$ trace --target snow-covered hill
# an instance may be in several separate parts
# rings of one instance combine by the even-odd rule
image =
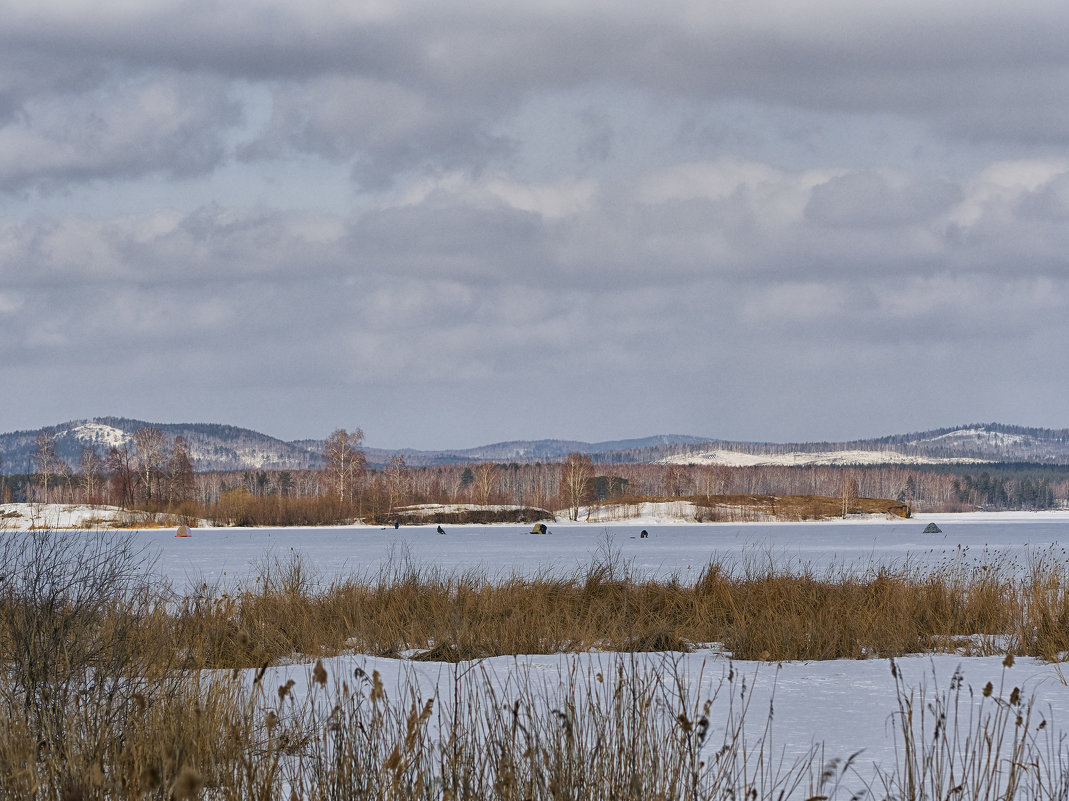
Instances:
[[[873,439],[842,442],[764,444],[717,442],[667,455],[655,461],[668,464],[719,464],[727,466],[779,466],[828,465],[833,466],[895,464],[901,465],[1021,462],[1051,464],[1069,464],[1069,430],[1054,430],[992,424],[971,424],[964,426]]]
[[[0,457],[4,474],[27,473],[35,469],[34,458],[37,436],[47,432],[55,437],[57,455],[72,467],[78,465],[84,448],[91,447],[102,456],[112,447],[132,446],[133,434],[140,428],[152,425],[171,440],[180,435],[188,441],[196,470],[297,469],[319,467],[322,445],[311,449],[277,439],[248,429],[216,424],[160,424],[124,418],[96,418],[69,422],[43,429],[0,434]]]
[[[1069,431],[990,424],[973,424],[957,427],[856,441],[782,444],[720,441],[680,435],[661,435],[644,438],[593,443],[552,439],[503,442],[460,450],[366,449],[371,467],[385,466],[398,454],[411,466],[485,462],[556,462],[572,452],[587,453],[600,464],[633,463],[700,464],[735,466],[770,465],[858,465],[895,464],[904,465],[999,462],[1022,462],[1069,465]],[[56,436],[57,455],[73,467],[78,464],[83,448],[89,446],[104,454],[109,448],[129,444],[137,428],[152,424],[170,439],[180,435],[189,442],[196,470],[294,470],[320,467],[323,441],[314,439],[288,442],[248,429],[218,424],[153,424],[125,418],[96,418],[65,423],[45,429],[0,434],[0,471],[7,474],[32,472],[37,436],[46,431]]]

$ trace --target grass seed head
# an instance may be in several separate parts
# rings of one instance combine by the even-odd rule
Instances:
[[[90,797],[90,790],[85,783],[76,781],[68,784],[62,792],[60,796],[61,801],[87,801]]]
[[[373,685],[371,695],[371,701],[380,701],[385,699],[385,689],[378,670],[373,670]]]
[[[295,679],[289,679],[285,685],[279,685],[278,691],[279,701],[282,702],[290,693],[295,683]]]
[[[203,777],[194,769],[187,765],[182,767],[174,783],[172,790],[174,797],[177,801],[185,801],[188,799],[194,799],[200,792],[204,785]]]

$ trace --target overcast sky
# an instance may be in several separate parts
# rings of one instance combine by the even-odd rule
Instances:
[[[816,0],[689,2],[313,0],[0,0],[0,431],[27,429],[79,418],[114,414],[159,422],[223,422],[291,439],[362,427],[371,446],[435,448],[544,437],[599,440],[666,433],[767,441],[847,439],[982,420],[1066,428],[1069,418],[1069,3]]]

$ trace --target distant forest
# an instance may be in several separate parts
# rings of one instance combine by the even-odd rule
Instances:
[[[388,521],[411,514],[414,507],[426,504],[507,505],[535,510],[578,513],[578,508],[639,499],[696,499],[728,495],[839,496],[848,481],[857,497],[899,500],[917,511],[951,511],[1055,508],[1065,506],[1069,490],[1069,466],[1025,464],[853,467],[738,467],[633,463],[596,464],[590,456],[575,453],[558,463],[487,462],[411,467],[400,454],[384,467],[370,467],[362,447],[362,433],[339,430],[326,440],[318,457],[323,468],[291,470],[194,471],[188,443],[182,435],[171,436],[152,426],[139,429],[130,442],[109,448],[105,454],[86,446],[75,464],[59,456],[48,434],[39,435],[34,447],[35,471],[0,478],[0,500],[6,502],[98,503],[138,509],[173,512],[220,523],[319,523],[353,519]]]

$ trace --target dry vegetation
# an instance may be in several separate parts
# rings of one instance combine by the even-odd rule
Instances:
[[[265,560],[254,585],[229,595],[208,588],[179,599],[148,579],[132,540],[118,535],[6,534],[0,554],[0,656],[8,677],[0,686],[0,797],[17,799],[473,798],[763,798],[833,796],[848,764],[821,764],[816,751],[796,764],[781,765],[745,734],[746,698],[732,675],[720,689],[733,699],[727,720],[710,721],[708,699],[692,698],[669,653],[657,668],[628,655],[640,651],[673,652],[716,641],[737,658],[769,660],[880,656],[963,646],[959,635],[972,634],[968,647],[1057,658],[1069,649],[1069,576],[1063,561],[1036,557],[1028,565],[952,563],[932,572],[878,568],[866,573],[788,574],[758,565],[710,564],[696,583],[637,581],[610,546],[575,577],[491,580],[483,576],[419,571],[400,561],[376,575],[321,587],[299,560]],[[1067,755],[1061,743],[1043,739],[1020,692],[984,694],[988,712],[946,728],[955,697],[922,698],[899,686],[902,761],[881,774],[877,795],[896,798],[1065,797]],[[316,667],[313,691],[297,699],[290,686],[266,687],[265,667],[287,657],[347,650],[384,655],[419,650],[423,658],[455,664],[449,697],[422,697],[415,682],[389,698],[377,676],[358,676],[351,686]],[[568,676],[562,698],[523,678],[503,689],[465,660],[492,655],[589,650],[621,651],[612,672]],[[991,752],[995,731],[1011,739],[1013,766]],[[925,730],[927,710],[943,722]]]
[[[357,517],[366,524],[389,525],[462,524],[529,523],[554,520],[555,514],[547,509],[528,506],[431,504],[429,509],[419,505],[363,509],[357,516],[357,510],[328,496],[307,497],[257,496],[243,490],[233,490],[223,494],[215,504],[184,503],[176,506],[159,505],[146,507],[138,517],[125,526],[149,527],[154,519],[185,522],[193,526],[204,520],[214,526],[252,526],[275,527],[349,524]],[[600,518],[610,506],[620,519],[638,516],[642,504],[664,504],[678,507],[686,517],[700,523],[729,522],[825,520],[844,516],[841,496],[750,494],[672,496],[618,496],[601,503],[591,499],[585,507],[592,517]],[[850,499],[848,515],[910,517],[909,505],[894,500],[862,497]]]
[[[745,522],[770,520],[789,521],[806,521],[825,520],[843,516],[843,501],[841,497],[812,495],[728,494],[677,497],[657,496],[626,496],[612,499],[611,505],[636,508],[645,503],[677,504],[684,501],[693,504],[695,521],[704,523],[725,522]],[[847,510],[848,515],[876,515],[905,518],[911,516],[907,503],[881,498],[851,498]]]
[[[177,612],[161,619],[167,637],[196,663],[214,667],[253,666],[296,653],[334,653],[350,649],[386,657],[419,650],[437,662],[490,656],[599,650],[685,651],[697,644],[715,643],[738,658],[772,660],[884,657],[938,650],[983,654],[1011,651],[1055,661],[1069,650],[1069,568],[1053,554],[1032,556],[1027,564],[975,562],[962,553],[935,569],[877,567],[867,570],[778,570],[771,562],[709,563],[696,582],[637,580],[610,548],[572,577],[490,578],[478,573],[445,573],[396,561],[377,574],[321,586],[297,556],[287,561],[266,560],[254,585],[231,595],[205,588],[177,603]]]

